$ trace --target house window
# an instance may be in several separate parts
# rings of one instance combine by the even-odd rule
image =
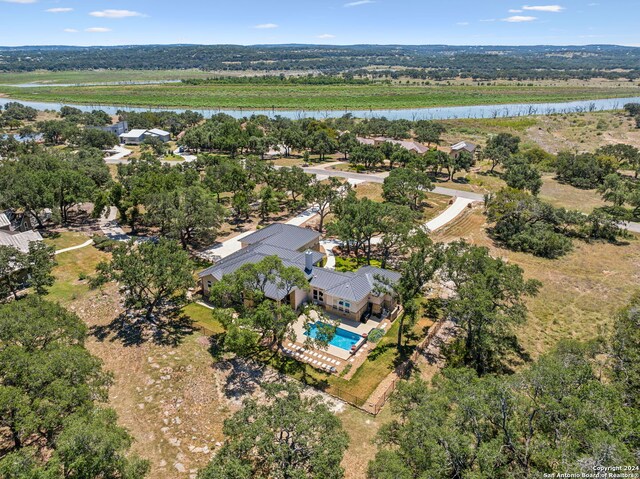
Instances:
[[[337,303],[337,309],[344,312],[349,313],[350,311],[350,306],[351,306],[349,302],[345,300],[339,300]],[[335,304],[334,306],[334,310],[336,308]]]
[[[212,286],[212,281],[208,280],[207,283],[207,287],[209,290]]]
[[[313,300],[322,303],[324,303],[324,292],[316,289],[314,289],[313,292]]]

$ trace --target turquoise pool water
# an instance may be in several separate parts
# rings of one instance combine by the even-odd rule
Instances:
[[[361,336],[357,334],[338,327],[336,333],[329,343],[334,346],[345,350],[350,351],[352,346],[356,344],[361,338]],[[305,335],[315,339],[318,334],[318,324],[322,324],[319,322],[311,324],[309,330],[304,333]]]

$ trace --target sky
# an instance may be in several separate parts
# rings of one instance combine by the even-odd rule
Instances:
[[[541,44],[560,45],[611,44],[640,46],[640,0],[557,0],[526,3],[519,0],[178,0],[0,0],[0,46],[31,45],[105,45],[190,43],[195,44],[274,44],[293,43],[316,44],[438,44],[461,45],[526,45]]]

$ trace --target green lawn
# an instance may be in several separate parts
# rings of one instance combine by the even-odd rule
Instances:
[[[64,232],[60,233],[53,233],[45,237],[44,241],[47,245],[54,246],[56,250],[59,250],[79,245],[84,243],[91,238],[87,235],[82,233],[74,232]]]
[[[183,308],[183,312],[197,324],[209,330],[211,333],[216,334],[224,332],[224,328],[220,322],[213,318],[212,311],[208,308],[196,303],[191,303]]]
[[[548,102],[632,96],[639,94],[640,89],[634,86],[626,86],[617,88],[594,86],[548,86],[526,87],[514,85],[427,85],[383,84],[361,85],[261,85],[237,84],[189,85],[173,84],[106,86],[83,86],[63,87],[54,85],[36,88],[17,88],[5,86],[0,87],[0,92],[16,99],[54,102],[133,106],[201,108],[258,108],[265,109],[278,108],[323,110],[407,108],[511,103],[518,102]],[[0,83],[8,83],[1,76]]]
[[[95,268],[99,262],[108,258],[108,254],[102,252],[91,246],[88,247],[56,255],[56,259],[57,265],[54,269],[55,283],[49,290],[48,299],[66,304],[88,293],[89,289],[88,280],[79,278],[84,275],[91,275],[95,274]]]

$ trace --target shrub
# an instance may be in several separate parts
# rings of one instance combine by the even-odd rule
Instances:
[[[368,335],[367,340],[373,343],[377,343],[378,342],[384,337],[385,333],[386,332],[382,329],[378,328],[375,328],[370,331]]]

